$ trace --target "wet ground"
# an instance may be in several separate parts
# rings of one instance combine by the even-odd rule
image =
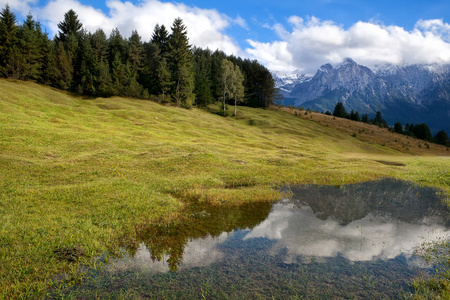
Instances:
[[[386,179],[380,181],[341,186],[304,186],[283,188],[288,197],[276,203],[256,203],[230,207],[214,207],[191,203],[185,211],[186,219],[174,224],[145,224],[140,227],[138,235],[140,242],[137,247],[124,247],[124,257],[116,260],[104,267],[102,271],[89,270],[82,285],[54,292],[50,298],[57,298],[61,293],[67,298],[72,298],[181,299],[257,299],[261,298],[290,299],[365,299],[369,298],[382,299],[397,298],[411,291],[409,285],[412,279],[428,272],[428,266],[413,252],[424,242],[446,239],[450,238],[450,213],[448,208],[442,204],[442,199],[433,189],[419,187],[405,182]]]

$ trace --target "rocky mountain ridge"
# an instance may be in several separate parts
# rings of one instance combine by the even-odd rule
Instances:
[[[358,64],[348,57],[341,63],[336,65],[328,64],[321,66],[312,78],[296,74],[296,78],[309,78],[294,84],[278,85],[284,98],[283,105],[293,105],[323,112],[332,111],[337,102],[342,102],[348,111],[352,110],[357,111],[361,114],[375,115],[377,111],[381,111],[384,117],[391,125],[399,120],[402,124],[411,123],[427,123],[434,132],[443,129],[450,133],[450,65],[419,65],[397,66],[392,65],[382,66],[372,69]],[[290,81],[287,77],[281,81],[276,80],[277,84]]]

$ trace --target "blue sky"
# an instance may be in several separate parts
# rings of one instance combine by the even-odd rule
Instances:
[[[450,1],[446,0],[411,1],[328,0],[303,1],[285,0],[241,0],[217,1],[195,0],[188,1],[136,0],[50,0],[0,0],[3,7],[8,3],[20,21],[29,12],[45,26],[51,37],[57,32],[57,23],[63,19],[63,13],[72,8],[77,12],[86,29],[93,31],[101,27],[107,34],[116,26],[126,38],[135,28],[144,40],[148,40],[156,24],[164,24],[169,28],[174,18],[180,17],[185,21],[191,43],[203,48],[220,49],[228,53],[258,60],[272,70],[287,71],[297,69],[312,75],[324,62],[338,63],[349,56],[359,63],[372,67],[385,64],[440,63],[450,63]]]

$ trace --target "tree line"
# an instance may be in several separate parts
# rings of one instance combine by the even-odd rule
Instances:
[[[404,127],[400,122],[396,122],[393,127],[390,127],[385,120],[384,120],[380,111],[377,111],[375,118],[369,119],[367,114],[363,114],[360,118],[358,111],[351,110],[351,112],[347,113],[344,106],[342,102],[338,102],[335,107],[333,113],[327,111],[326,114],[335,116],[336,117],[344,118],[360,122],[376,125],[383,128],[387,128],[391,131],[398,133],[403,134],[420,139],[450,147],[450,141],[447,133],[443,130],[439,131],[435,136],[432,136],[430,129],[428,125],[424,123],[420,124],[409,124],[407,123]]]
[[[204,106],[221,101],[225,112],[227,103],[235,106],[235,114],[237,104],[265,108],[271,105],[278,96],[278,92],[271,74],[266,68],[256,61],[228,55],[218,50],[214,51],[194,47],[189,44],[186,27],[180,18],[175,19],[169,31],[164,25],[156,25],[150,40],[144,43],[137,31],[133,31],[128,39],[123,37],[116,27],[107,38],[103,30],[99,29],[93,33],[84,29],[75,11],[69,10],[64,16],[64,20],[58,23],[58,34],[51,40],[30,13],[22,25],[18,25],[15,15],[7,4],[0,14],[0,77],[29,80],[84,95],[98,97],[121,96],[155,100],[161,103],[170,103],[181,107]]]

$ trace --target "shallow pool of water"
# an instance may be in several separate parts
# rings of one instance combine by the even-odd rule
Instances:
[[[283,188],[290,196],[274,204],[262,203],[225,208],[191,205],[186,212],[186,220],[176,224],[151,224],[143,226],[139,234],[140,243],[138,247],[128,247],[123,258],[116,260],[101,271],[89,271],[84,284],[62,291],[67,296],[91,298],[95,296],[117,298],[192,299],[205,298],[209,299],[308,298],[332,299],[345,298],[396,298],[409,291],[409,281],[428,270],[422,261],[413,252],[421,243],[450,238],[450,214],[448,208],[442,205],[442,200],[434,190],[395,180],[382,180],[374,182],[342,186],[306,186]]]

